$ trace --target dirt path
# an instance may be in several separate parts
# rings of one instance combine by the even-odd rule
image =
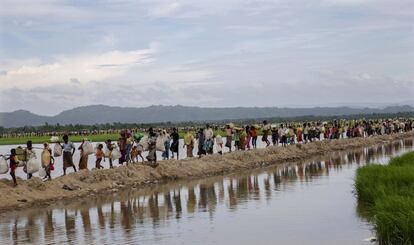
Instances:
[[[211,155],[196,159],[191,159],[162,161],[156,169],[139,164],[124,166],[113,169],[96,170],[90,171],[85,170],[77,173],[72,173],[45,183],[35,177],[29,181],[18,180],[19,186],[14,188],[11,181],[4,179],[0,180],[0,214],[4,214],[8,211],[23,209],[35,206],[49,205],[61,200],[69,201],[90,196],[103,194],[134,186],[142,186],[161,181],[181,179],[200,178],[262,167],[277,164],[305,159],[335,151],[340,151],[387,143],[405,138],[414,137],[414,132],[385,136],[379,136],[368,138],[343,139],[330,141],[314,142],[302,145],[296,145],[285,147],[272,147],[247,151],[241,151],[220,155]]]

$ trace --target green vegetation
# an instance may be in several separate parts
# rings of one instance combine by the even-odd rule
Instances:
[[[174,127],[181,128],[185,128],[189,127],[191,128],[204,127],[207,122],[214,126],[215,125],[223,126],[227,123],[232,122],[238,125],[245,125],[260,124],[263,120],[267,120],[269,122],[278,124],[281,123],[292,123],[318,121],[330,121],[343,119],[344,120],[359,120],[364,119],[369,120],[373,120],[389,118],[414,118],[414,112],[401,112],[399,113],[364,114],[335,116],[309,116],[287,117],[275,117],[251,119],[230,119],[226,120],[210,121],[165,122],[153,123],[106,123],[90,125],[74,124],[53,124],[45,123],[44,125],[36,126],[30,126],[6,128],[0,126],[0,134],[20,133],[43,132],[80,132],[84,130],[92,131],[97,130],[106,130],[113,129],[111,130],[130,128],[143,129],[151,127],[160,128],[170,128]]]
[[[366,216],[374,225],[380,244],[414,244],[414,152],[410,152],[402,156],[391,159],[388,165],[371,165],[360,168],[357,171],[356,184],[355,184],[359,202],[362,206],[366,207],[367,211]]]
[[[55,125],[46,123],[40,126],[28,126],[16,128],[5,128],[0,126],[0,145],[8,145],[25,144],[27,140],[31,140],[35,143],[43,143],[50,140],[50,136],[18,137],[2,137],[2,135],[24,134],[54,132],[76,132],[80,133],[87,132],[100,132],[100,134],[83,136],[71,136],[71,141],[76,142],[80,141],[85,137],[94,142],[101,142],[108,139],[115,140],[119,138],[119,134],[105,133],[101,133],[109,130],[132,129],[143,130],[150,127],[161,128],[170,128],[175,127],[179,128],[180,137],[183,138],[184,133],[181,129],[186,128],[192,128],[194,133],[197,128],[204,127],[207,122],[202,122],[190,121],[188,122],[174,122],[152,123],[108,123],[91,125],[71,124],[64,125],[58,124]],[[216,130],[216,134],[226,135],[220,128],[231,121],[237,125],[249,125],[260,124],[264,119],[273,124],[288,123],[299,123],[313,121],[352,120],[357,120],[362,119],[371,120],[387,118],[413,118],[414,112],[405,112],[403,113],[394,113],[346,115],[342,116],[308,116],[288,117],[284,118],[280,117],[276,118],[239,119],[231,120],[213,121],[209,122]],[[258,135],[263,134],[259,128]]]
[[[32,137],[16,137],[4,138],[0,138],[0,145],[21,145],[26,144],[27,140],[32,140],[33,144],[41,144],[45,142],[49,142],[50,143],[51,136],[34,136]],[[83,138],[87,138],[89,140],[93,142],[102,142],[108,139],[114,140],[118,140],[119,136],[119,134],[97,134],[99,135],[77,136],[70,136],[70,140],[73,142],[78,142],[82,141]],[[60,136],[60,140],[62,140],[61,138]]]
[[[25,145],[28,140],[32,140],[33,144],[41,144],[45,142],[49,142],[50,143],[51,136],[35,136],[31,137],[15,137],[1,138],[0,136],[0,145]],[[83,138],[87,138],[89,140],[93,142],[103,142],[109,139],[113,141],[117,141],[119,138],[119,134],[96,134],[94,135],[84,135],[70,136],[70,140],[73,142],[78,142],[82,141]],[[220,134],[221,136],[225,136],[225,132],[222,130],[215,130],[215,135]],[[183,138],[185,133],[184,131],[179,131],[180,138]],[[259,129],[258,134],[262,133]],[[192,133],[195,134],[195,132]]]

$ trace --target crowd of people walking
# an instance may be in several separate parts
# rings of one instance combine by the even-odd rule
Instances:
[[[245,125],[239,127],[230,123],[221,128],[217,127],[213,129],[209,124],[197,129],[184,128],[179,130],[183,132],[183,144],[180,146],[180,136],[178,128],[164,129],[158,129],[150,128],[143,133],[136,132],[126,129],[119,132],[120,137],[116,143],[109,139],[103,143],[99,143],[94,146],[87,139],[83,140],[77,149],[80,153],[78,169],[74,163],[73,158],[76,151],[75,143],[71,142],[67,134],[62,136],[63,143],[55,136],[53,152],[48,143],[44,143],[41,155],[41,168],[36,167],[36,154],[33,148],[32,141],[28,140],[25,148],[20,147],[11,149],[9,154],[5,154],[0,159],[0,174],[9,172],[13,180],[13,184],[17,185],[15,170],[19,167],[23,167],[23,171],[27,174],[27,179],[32,178],[33,174],[38,171],[40,176],[47,180],[51,180],[51,173],[54,169],[56,157],[63,157],[63,175],[66,175],[67,169],[73,169],[73,171],[88,169],[88,156],[94,154],[96,158],[95,169],[103,169],[102,161],[109,160],[109,168],[113,168],[116,159],[120,165],[141,162],[153,167],[158,167],[157,151],[162,151],[162,160],[179,159],[181,146],[185,150],[187,158],[194,157],[194,151],[198,157],[216,152],[221,155],[226,151],[230,152],[257,149],[259,134],[265,147],[274,146],[285,146],[295,144],[302,144],[314,141],[345,138],[366,137],[413,131],[413,119],[395,119],[393,120],[336,120],[328,122],[312,122],[271,124],[264,120],[261,125]],[[148,152],[145,160],[143,155],[144,151]],[[6,160],[10,161],[8,166]]]

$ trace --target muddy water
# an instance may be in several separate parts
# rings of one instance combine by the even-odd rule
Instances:
[[[371,244],[363,240],[372,236],[371,226],[358,217],[353,189],[355,170],[360,166],[372,163],[385,164],[390,157],[413,149],[413,140],[405,140],[391,144],[342,153],[333,153],[329,156],[298,163],[287,164],[245,173],[194,181],[176,182],[140,189],[132,189],[112,196],[92,197],[85,201],[67,204],[57,204],[47,209],[30,210],[0,216],[0,244],[23,244],[27,243],[42,244],[64,243],[75,244],[254,244]]]

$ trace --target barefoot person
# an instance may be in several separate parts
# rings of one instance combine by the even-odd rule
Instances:
[[[223,153],[223,143],[224,143],[221,135],[220,134],[216,134],[218,135],[215,138],[216,146],[218,155],[219,154],[222,155]]]
[[[245,148],[246,150],[250,150],[251,146],[250,148],[250,143],[252,136],[251,132],[250,127],[248,124],[245,128],[246,133]]]
[[[88,155],[86,155],[84,154],[83,145],[85,143],[85,139],[83,139],[81,144],[78,148],[78,149],[80,152],[79,169],[79,170],[88,169],[87,164],[88,166]]]
[[[287,144],[287,138],[286,131],[283,124],[280,124],[280,126],[278,132],[280,138],[280,142],[282,146],[286,146]]]
[[[240,133],[239,138],[240,136],[240,142],[239,144],[240,150],[244,150],[243,151],[247,148],[245,146],[246,144],[246,139],[247,135],[245,129],[244,131],[244,127],[240,128]]]
[[[105,168],[101,165],[102,160],[105,158],[103,150],[103,144],[99,144],[96,150],[95,157],[96,155],[96,164],[95,168],[97,169],[101,169]]]
[[[174,158],[174,154],[176,154],[177,160],[179,159],[179,135],[176,128],[173,128],[173,133],[171,134],[172,142],[170,149],[172,153],[172,158]]]
[[[213,154],[214,141],[213,139],[214,135],[214,131],[212,129],[209,124],[207,124],[205,129],[204,130],[204,140],[205,138],[204,145],[204,149],[207,155],[208,154]]]
[[[169,159],[170,143],[171,138],[169,134],[168,134],[166,130],[163,130],[161,134],[161,138],[162,137],[165,150],[164,151],[162,154],[163,160],[167,160]],[[174,157],[172,154],[172,158]]]
[[[204,129],[200,128],[196,136],[196,138],[198,142],[198,150],[197,154],[200,159],[202,155],[206,155],[206,153],[204,149],[204,144],[205,140],[203,130]]]
[[[183,148],[186,147],[187,157],[193,157],[193,151],[195,139],[191,131],[189,130],[188,129],[184,137],[184,144]]]
[[[73,167],[75,173],[77,171],[75,166],[73,162],[73,155],[75,151],[75,147],[74,145],[69,139],[68,135],[64,135],[63,138],[64,142],[62,146],[63,150],[63,170],[64,174],[62,175],[66,175],[66,169],[69,167]]]
[[[36,158],[36,154],[34,150],[33,149],[32,142],[30,139],[26,144],[26,148],[24,153],[25,155],[26,163],[24,167],[24,172],[26,172],[27,174],[27,179],[31,179],[32,177],[32,173],[28,173],[27,172],[27,163],[30,159],[35,158]]]
[[[118,146],[121,153],[121,159],[120,157],[118,161],[121,166],[125,161],[126,163],[127,157],[126,159],[127,153],[127,139],[126,137],[127,133],[124,129],[120,134],[121,137],[119,138],[118,142]]]
[[[268,139],[269,132],[271,127],[267,122],[265,119],[263,122],[263,132],[262,141],[266,143],[266,147],[270,146],[270,141]]]
[[[51,169],[54,162],[55,161],[52,155],[52,151],[49,147],[48,143],[45,142],[43,145],[44,147],[41,158],[42,158],[42,166],[44,169],[46,173],[46,176],[43,178],[46,180],[51,180]]]
[[[229,147],[229,152],[233,151],[232,150],[231,148],[232,146],[233,134],[233,130],[230,124],[227,124],[225,129],[226,135],[226,143],[225,145],[228,149]]]
[[[272,138],[272,142],[273,146],[277,146],[279,142],[279,137],[278,130],[276,126],[272,126],[271,128]]]
[[[18,165],[19,161],[16,155],[16,149],[11,149],[10,153],[11,153],[10,157],[7,159],[10,161],[9,166],[10,170],[10,174],[13,180],[14,186],[17,186],[17,182],[15,174],[15,171]]]
[[[240,150],[240,132],[239,128],[234,128],[234,150],[236,151]]]
[[[138,163],[139,161],[138,157],[140,157],[142,160],[142,162],[145,162],[144,157],[142,155],[143,150],[143,146],[140,144],[133,146],[132,150],[131,151],[131,156],[133,163]]]
[[[110,166],[108,167],[113,168],[112,152],[114,149],[115,148],[113,144],[112,143],[111,139],[107,139],[109,140],[105,141],[106,146],[108,150],[108,154],[107,156],[109,160],[109,164]]]
[[[132,162],[131,155],[131,153],[134,141],[133,138],[132,134],[129,129],[128,131],[127,129],[126,148],[126,161],[127,165]]]
[[[153,167],[155,167],[159,164],[157,164],[156,145],[156,141],[158,136],[153,130],[153,128],[149,128],[148,133],[149,133],[148,138],[149,136],[148,143],[148,149],[149,151],[147,157],[146,157],[149,162],[149,165]]]
[[[252,145],[253,149],[256,149],[257,147],[257,130],[256,126],[252,125],[250,128],[250,134],[252,138]]]

